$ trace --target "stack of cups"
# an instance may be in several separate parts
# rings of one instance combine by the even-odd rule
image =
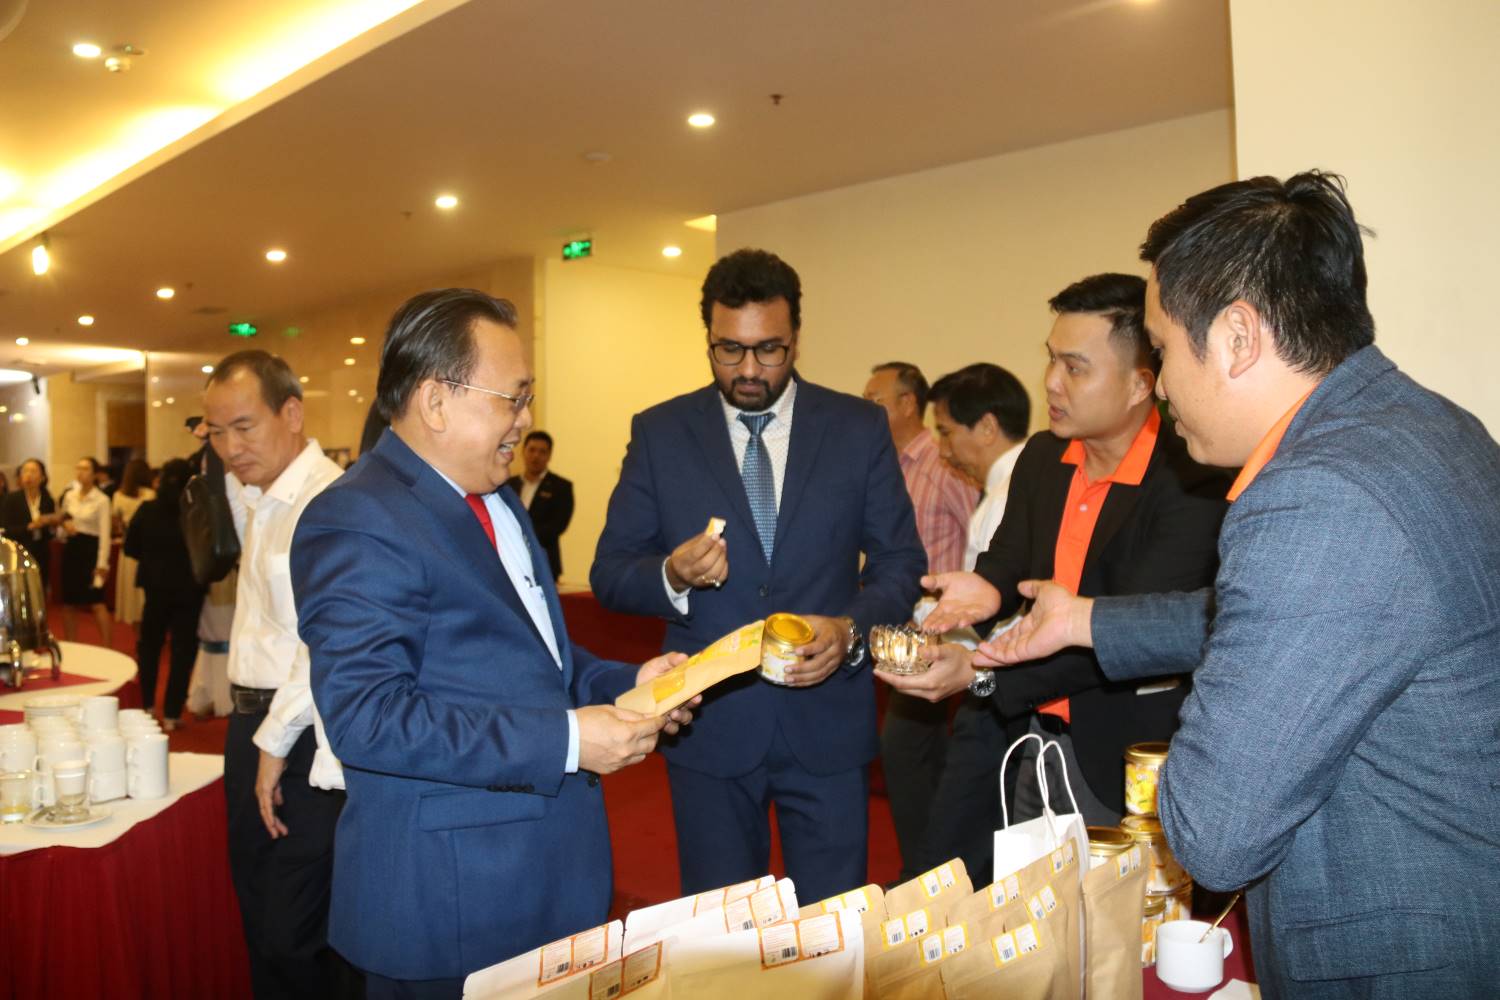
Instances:
[[[0,823],[20,822],[41,805],[40,796],[40,785],[35,773],[38,744],[36,735],[25,722],[0,726]]]
[[[168,791],[168,738],[151,716],[139,710],[120,710],[118,723],[125,742],[126,783],[129,796],[136,799],[162,798]]]
[[[81,707],[82,737],[87,747],[90,767],[89,782],[89,797],[94,802],[105,802],[124,798],[127,791],[126,760],[126,744],[119,727],[118,699],[113,696],[98,696],[84,700]]]
[[[1127,812],[1120,827],[1142,846],[1148,863],[1146,911],[1146,925],[1143,929],[1143,964],[1154,964],[1155,927],[1166,922],[1189,919],[1191,915],[1193,882],[1172,854],[1157,814],[1157,780],[1161,767],[1165,763],[1169,745],[1165,742],[1148,742],[1131,745],[1125,755],[1125,801]]]

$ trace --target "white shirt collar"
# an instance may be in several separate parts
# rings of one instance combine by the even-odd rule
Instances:
[[[719,391],[719,397],[726,421],[732,427],[737,424],[744,426],[739,419],[740,414],[752,415],[768,412],[775,414],[775,419],[770,423],[782,425],[789,423],[797,390],[798,379],[793,375],[781,396],[769,410],[755,411],[746,411],[733,406]]]
[[[242,486],[246,492],[255,491],[289,506],[295,504],[298,496],[305,486],[319,459],[325,457],[317,439],[310,438],[303,449],[282,472],[271,485],[263,491],[248,485]]]
[[[986,496],[990,495],[1004,485],[1011,475],[1024,445],[1024,441],[1017,444],[993,461],[987,473],[985,485]]]

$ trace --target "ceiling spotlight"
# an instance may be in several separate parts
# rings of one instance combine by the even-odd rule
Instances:
[[[435,199],[434,203],[437,208],[444,210],[450,210],[454,208],[458,205],[458,198],[451,194],[442,194]]]
[[[153,408],[161,408],[162,404],[161,400],[156,400],[152,402]]]
[[[22,413],[17,413],[10,415],[10,420],[13,422],[20,423],[25,422],[26,416]]]
[[[157,289],[155,293],[157,298],[165,301],[172,299],[175,295],[175,289],[169,286],[164,286]]]
[[[214,370],[214,366],[210,365],[202,365],[200,371],[205,374],[211,374]]]
[[[350,337],[350,342],[352,345],[359,346],[366,344],[366,338],[359,336]]]
[[[77,320],[78,324],[85,327],[89,327],[94,325],[95,317],[88,314],[78,316]]]
[[[357,396],[357,389],[348,389],[348,396],[353,397]]]
[[[347,366],[353,366],[356,362],[354,358],[350,357],[344,359],[343,363]]]
[[[287,258],[287,253],[284,249],[276,248],[265,251],[265,259],[270,262],[275,263],[279,263],[284,262]]]
[[[682,255],[682,251],[681,247],[673,245],[663,246],[661,253],[665,258],[677,258]]]
[[[169,396],[165,398],[165,403],[172,406],[175,402],[175,397]]]
[[[29,338],[23,336],[16,338],[15,343],[19,346],[25,346],[29,345]]]
[[[44,275],[50,267],[50,255],[48,247],[49,242],[47,235],[43,233],[37,244],[33,247],[31,256],[33,272],[38,276]]]
[[[309,376],[304,375],[299,377],[299,382],[305,384],[309,382]]]
[[[8,407],[0,404],[0,414],[4,414],[4,413],[8,412]]]
[[[715,124],[716,119],[712,114],[705,112],[700,112],[692,114],[688,117],[687,121],[690,126],[701,129],[710,127]]]
[[[150,381],[154,384],[159,383],[161,377],[157,376],[152,376]]]
[[[81,42],[76,44],[72,47],[72,51],[75,56],[85,59],[94,59],[99,57],[102,53],[101,47],[96,44],[88,42]]]

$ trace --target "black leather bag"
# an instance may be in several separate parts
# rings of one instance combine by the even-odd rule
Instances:
[[[223,579],[237,564],[240,554],[240,545],[225,487],[225,475],[222,463],[210,447],[204,447],[201,462],[194,462],[202,471],[190,479],[184,488],[180,503],[180,524],[189,554],[193,575],[199,585],[206,587]]]

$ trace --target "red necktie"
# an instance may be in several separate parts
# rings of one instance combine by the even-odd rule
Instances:
[[[484,500],[481,495],[469,493],[466,497],[466,501],[480,523],[491,545],[492,551],[497,551],[495,530]]]

